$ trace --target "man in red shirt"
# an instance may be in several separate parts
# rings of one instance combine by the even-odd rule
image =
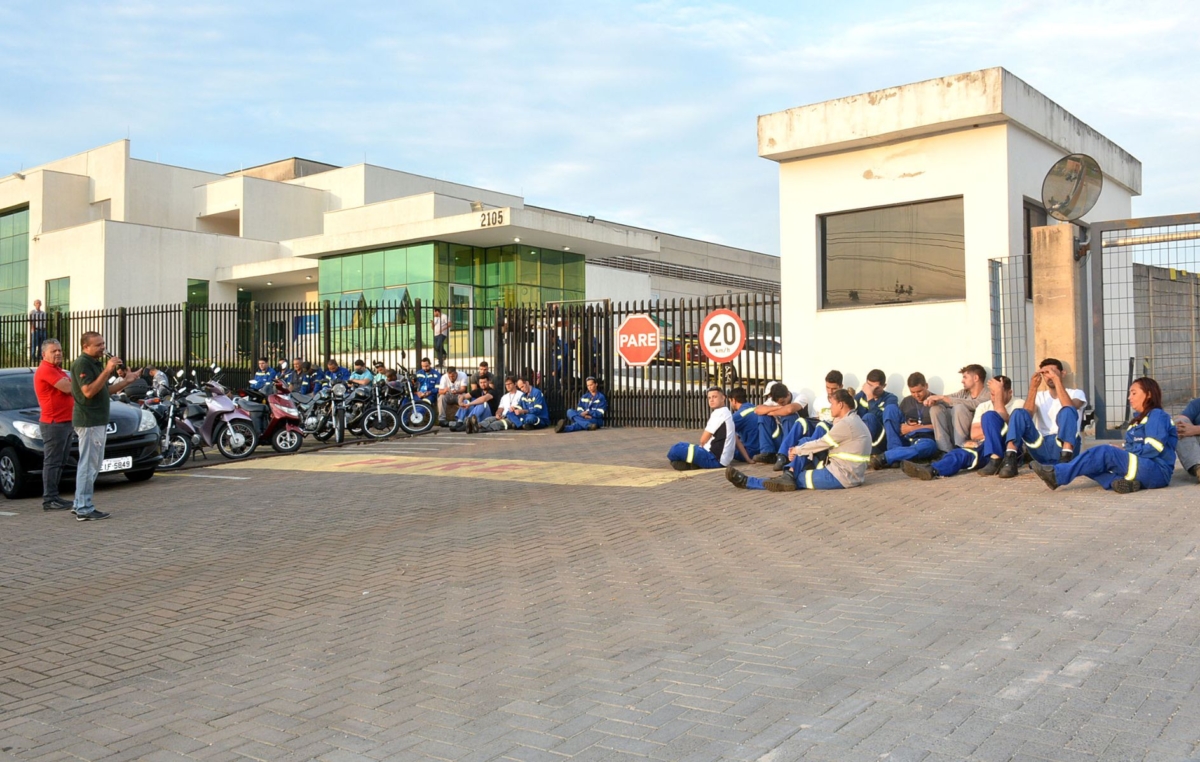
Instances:
[[[35,373],[34,386],[41,410],[40,427],[44,448],[42,477],[43,481],[43,509],[48,511],[71,509],[71,504],[59,499],[59,484],[74,432],[72,421],[74,403],[69,374],[63,370],[63,352],[60,342],[55,339],[47,339],[41,343],[42,360]]]

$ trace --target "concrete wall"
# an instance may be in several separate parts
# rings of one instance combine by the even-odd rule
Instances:
[[[241,235],[245,238],[269,241],[278,241],[320,234],[323,230],[323,217],[328,204],[326,192],[315,189],[251,178],[243,178],[244,204],[241,219]]]
[[[592,300],[607,298],[617,301],[631,301],[652,300],[653,294],[650,275],[643,273],[639,273],[592,265],[585,264],[585,295],[587,299]]]
[[[91,310],[105,307],[104,298],[105,266],[103,254],[106,222],[101,220],[40,235],[35,241],[31,235],[28,277],[29,300],[46,297],[45,281],[70,276],[70,305],[72,310]]]
[[[431,192],[465,201],[482,201],[485,206],[522,208],[524,203],[521,197],[436,179],[371,165],[364,165],[365,203],[371,203]]]
[[[123,220],[128,222],[187,230],[196,230],[196,221],[193,207],[194,188],[224,178],[220,175],[129,158],[127,172],[128,208]]]

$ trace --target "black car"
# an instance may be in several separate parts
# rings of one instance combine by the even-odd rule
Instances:
[[[0,369],[0,490],[9,500],[27,496],[39,486],[42,471],[43,447],[39,426],[40,408],[34,389],[34,370],[24,369]],[[138,407],[114,400],[111,405],[102,473],[122,473],[131,481],[143,481],[152,477],[160,460],[160,434],[154,415]],[[62,477],[63,481],[73,481],[77,464],[78,446],[73,440]]]

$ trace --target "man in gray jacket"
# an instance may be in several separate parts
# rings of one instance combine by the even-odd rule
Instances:
[[[792,473],[765,480],[758,477],[749,477],[731,466],[726,471],[726,478],[736,487],[746,489],[760,489],[779,492],[801,489],[840,489],[858,486],[864,481],[872,447],[870,431],[855,412],[855,400],[846,389],[835,391],[829,401],[834,422],[828,433],[821,438],[806,442],[790,450],[788,455],[794,458]],[[820,460],[813,456],[824,456]]]
[[[923,402],[930,409],[937,445],[940,452],[948,453],[961,446],[970,439],[970,432],[975,409],[984,402],[990,399],[986,384],[988,376],[986,371],[981,365],[971,364],[960,369],[963,387],[961,391],[946,395],[929,395]]]

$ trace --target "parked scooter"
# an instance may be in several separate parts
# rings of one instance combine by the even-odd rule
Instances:
[[[198,386],[193,379],[191,386],[197,390],[187,395],[188,409],[187,417],[203,444],[216,447],[224,457],[236,460],[246,458],[253,454],[259,443],[259,438],[249,414],[236,406],[223,385],[218,382],[221,367],[212,366],[213,377]]]
[[[163,460],[159,465],[160,469],[172,469],[177,468],[188,462],[200,440],[195,429],[185,415],[186,403],[182,398],[183,391],[162,388],[159,396],[143,400],[142,405],[154,415],[159,425],[161,449]],[[177,376],[182,377],[184,371],[180,370]]]
[[[278,453],[293,453],[300,449],[304,440],[304,432],[300,424],[300,413],[290,396],[285,392],[283,382],[275,380],[272,394],[266,394],[260,390],[249,389],[245,390],[246,397],[238,397],[233,400],[235,404],[249,414],[261,441],[269,442],[272,448]]]

